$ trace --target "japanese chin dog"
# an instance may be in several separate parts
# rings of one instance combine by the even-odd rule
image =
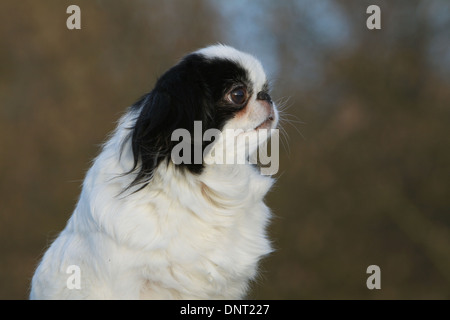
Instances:
[[[173,162],[173,152],[179,141],[172,136],[177,129],[193,134],[196,122],[201,124],[202,135],[212,128],[224,133],[226,129],[240,130],[240,134],[249,137],[263,130],[276,129],[279,116],[277,109],[271,99],[265,73],[260,62],[251,55],[223,45],[214,45],[189,54],[160,77],[152,90],[127,110],[86,175],[78,203],[65,228],[46,251],[32,278],[30,299],[244,299],[251,280],[255,278],[259,260],[272,251],[265,229],[272,213],[262,200],[274,182],[270,176],[261,174],[258,166],[247,161],[243,164],[205,162],[213,151],[211,147],[226,143],[224,136],[217,136],[213,139],[192,139],[189,145],[202,151],[200,161]],[[252,153],[264,141],[248,139],[246,143]],[[194,154],[185,150],[180,153],[195,160]]]

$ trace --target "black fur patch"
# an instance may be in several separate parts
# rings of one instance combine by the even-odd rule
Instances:
[[[236,86],[245,86],[251,95],[253,89],[246,70],[236,63],[230,60],[216,58],[210,59],[198,54],[190,54],[159,78],[153,90],[134,104],[132,108],[140,110],[140,114],[132,130],[132,149],[134,157],[134,165],[129,173],[137,172],[136,177],[129,187],[141,185],[139,190],[147,185],[152,176],[155,169],[162,161],[171,161],[171,151],[178,141],[170,141],[173,131],[180,128],[187,129],[193,138],[194,121],[202,121],[202,133],[211,128],[222,130],[225,124],[240,110],[246,106],[238,108],[226,99],[227,93]],[[193,158],[190,164],[181,164],[177,166],[181,169],[185,169],[195,174],[200,174],[204,168],[203,164],[193,164]],[[202,152],[210,142],[202,142]],[[195,142],[191,139],[193,149]]]

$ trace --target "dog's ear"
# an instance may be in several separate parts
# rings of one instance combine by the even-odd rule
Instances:
[[[163,75],[157,82],[154,89],[132,107],[139,109],[139,115],[132,130],[131,145],[134,158],[134,166],[130,172],[138,172],[130,187],[143,184],[140,189],[146,186],[153,175],[155,168],[163,161],[170,161],[173,147],[180,142],[172,140],[172,133],[177,129],[186,129],[193,138],[194,130],[194,121],[200,121],[204,124],[210,120],[208,91],[198,70],[190,63],[182,61]],[[203,168],[203,164],[196,164],[192,163],[177,165],[181,168],[185,168],[194,173],[200,173]]]

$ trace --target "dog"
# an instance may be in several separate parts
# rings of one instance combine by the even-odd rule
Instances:
[[[159,78],[152,91],[128,108],[87,173],[77,205],[65,228],[47,249],[34,274],[31,283],[30,299],[245,299],[250,284],[257,274],[258,261],[272,251],[266,229],[272,213],[263,200],[275,180],[270,176],[262,175],[257,165],[248,162],[241,164],[220,164],[207,162],[204,158],[211,155],[211,146],[227,145],[225,137],[216,136],[208,142],[193,139],[187,144],[202,151],[200,161],[185,161],[176,165],[173,160],[173,152],[178,142],[172,135],[177,130],[192,133],[196,122],[202,124],[202,134],[212,128],[224,133],[227,129],[237,130],[249,137],[263,130],[276,129],[279,117],[278,110],[270,95],[268,82],[262,64],[254,56],[219,43],[188,54]],[[252,153],[263,142],[251,140],[246,142]],[[194,159],[193,154],[183,153],[183,157]],[[70,282],[78,275],[78,285]]]

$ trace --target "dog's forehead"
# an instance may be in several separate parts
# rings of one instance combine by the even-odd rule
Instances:
[[[223,59],[227,60],[232,61],[240,66],[247,71],[248,76],[254,87],[258,89],[262,89],[267,82],[265,73],[261,63],[253,56],[247,53],[242,52],[232,47],[223,45],[214,45],[198,50],[196,53],[200,54],[207,58],[212,59]]]

